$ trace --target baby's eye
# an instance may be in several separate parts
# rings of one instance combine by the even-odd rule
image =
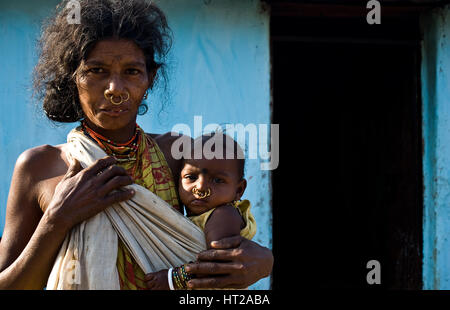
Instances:
[[[193,180],[195,180],[198,178],[194,175],[188,175],[190,174],[184,176],[185,179]]]
[[[214,183],[222,183],[225,181],[223,179],[219,178],[215,178],[213,179]]]

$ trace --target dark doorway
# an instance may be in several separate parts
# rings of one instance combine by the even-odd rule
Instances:
[[[306,288],[359,288],[422,289],[422,188],[420,66],[420,31],[418,17],[383,19],[382,25],[367,25],[364,16],[344,18],[271,16],[272,54],[273,123],[280,123],[280,166],[273,173],[274,266],[273,289],[286,289],[294,285]],[[369,285],[365,277],[370,270],[365,266],[369,260],[378,260],[381,265],[381,285]]]

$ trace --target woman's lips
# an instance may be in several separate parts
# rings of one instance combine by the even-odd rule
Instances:
[[[118,117],[128,112],[128,108],[124,107],[113,107],[115,108],[110,108],[100,109],[101,113],[107,114],[109,116],[114,117]]]

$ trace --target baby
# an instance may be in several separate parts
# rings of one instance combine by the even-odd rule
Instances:
[[[212,145],[211,149],[216,155],[215,146],[223,144],[222,153],[219,149],[218,153],[223,155],[221,159],[214,157],[203,155],[202,159],[189,159],[185,157],[180,175],[178,190],[180,199],[186,209],[187,216],[204,231],[208,249],[212,247],[210,242],[239,234],[248,239],[252,239],[256,232],[256,223],[250,211],[250,202],[246,200],[240,200],[246,188],[247,183],[244,177],[244,168],[245,160],[242,151],[237,142],[227,135],[220,133],[215,133],[210,136],[201,136],[194,141],[194,146],[198,142],[203,148],[206,143]],[[159,271],[146,276],[148,288],[156,290],[186,289],[186,284],[191,276],[185,271],[184,266]]]

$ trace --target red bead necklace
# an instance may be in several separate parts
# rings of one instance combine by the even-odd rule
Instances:
[[[139,147],[140,141],[141,131],[140,127],[136,123],[134,134],[132,138],[128,141],[124,143],[118,143],[111,140],[103,136],[87,126],[87,124],[83,121],[81,125],[84,133],[93,140],[109,155],[115,157],[117,161],[129,161],[136,160],[136,154]]]

